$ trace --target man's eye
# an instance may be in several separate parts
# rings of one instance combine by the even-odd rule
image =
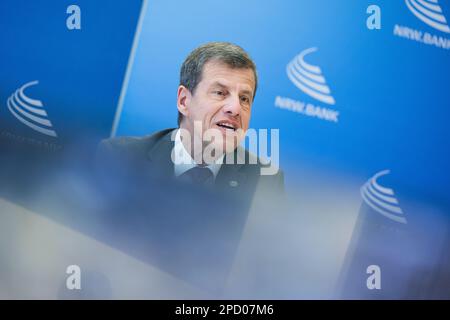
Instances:
[[[250,99],[248,97],[244,96],[242,96],[241,99],[241,101],[245,103],[249,103],[250,101]]]
[[[213,91],[214,94],[222,96],[223,94],[224,96],[224,92],[222,91]]]

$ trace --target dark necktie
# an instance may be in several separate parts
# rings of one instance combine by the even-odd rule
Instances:
[[[181,175],[180,178],[184,180],[187,180],[192,183],[198,185],[203,185],[212,184],[213,182],[213,174],[211,170],[209,168],[205,167],[196,166],[188,170]]]

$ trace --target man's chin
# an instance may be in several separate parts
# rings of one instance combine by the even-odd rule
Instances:
[[[222,147],[224,151],[224,153],[228,153],[232,152],[237,148],[238,144],[235,137],[234,137],[224,140],[223,146]]]
[[[222,133],[223,145],[223,150],[227,153],[231,152],[235,149],[236,149],[239,144],[243,138],[245,136],[242,134],[242,130],[238,130],[233,132],[227,132],[223,134]]]
[[[233,130],[225,129],[221,130],[215,127],[214,130],[207,130],[204,135],[204,147],[207,147],[207,153],[210,153],[214,148],[215,159],[219,158],[221,155],[232,152],[236,149],[242,140],[245,136],[245,132],[241,129]]]

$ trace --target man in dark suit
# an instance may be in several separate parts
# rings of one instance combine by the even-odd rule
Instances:
[[[270,204],[272,198],[279,200],[284,188],[283,173],[277,168],[263,172],[270,164],[263,165],[261,160],[244,149],[239,145],[248,129],[253,102],[257,86],[257,77],[255,64],[241,47],[230,43],[212,42],[199,47],[189,54],[181,67],[180,82],[177,93],[178,121],[179,128],[166,129],[144,137],[118,137],[102,141],[99,150],[99,162],[107,182],[105,186],[109,191],[110,198],[114,199],[116,211],[127,211],[126,216],[121,215],[116,222],[122,227],[129,225],[129,233],[138,234],[140,229],[154,244],[152,252],[158,252],[157,262],[171,272],[183,277],[187,269],[191,280],[197,283],[225,282],[226,271],[230,266],[250,209],[255,201],[266,201]],[[199,275],[206,273],[212,275],[204,279]],[[153,213],[143,215],[150,207]],[[134,224],[129,222],[138,217]]]
[[[282,171],[276,170],[267,175],[261,174],[263,166],[260,160],[239,145],[249,127],[252,105],[257,87],[257,76],[255,64],[242,48],[234,44],[221,42],[212,42],[201,46],[191,52],[182,65],[180,75],[180,83],[177,94],[178,120],[179,129],[166,129],[144,137],[122,137],[105,140],[101,143],[100,149],[102,153],[114,154],[136,160],[156,173],[163,178],[177,178],[199,184],[213,185],[224,190],[238,190],[246,185],[251,191],[247,196],[251,197],[258,186],[275,194],[283,194],[284,182]],[[218,133],[213,141],[204,141],[208,131]],[[208,146],[215,151],[207,162],[204,152]]]

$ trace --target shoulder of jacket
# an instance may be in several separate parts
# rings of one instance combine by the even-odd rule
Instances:
[[[107,149],[111,151],[124,151],[124,149],[131,150],[147,149],[150,148],[163,137],[174,129],[172,127],[171,129],[167,129],[156,132],[149,135],[143,136],[124,136],[105,139],[100,142],[99,147],[102,149]]]

